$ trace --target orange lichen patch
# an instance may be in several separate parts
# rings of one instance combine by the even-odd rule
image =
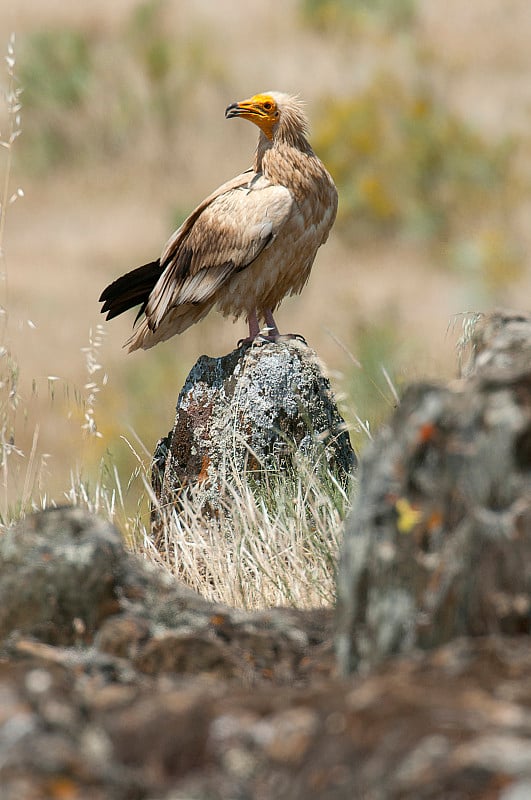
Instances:
[[[48,797],[53,798],[53,800],[73,800],[80,797],[79,789],[79,785],[75,783],[68,777],[58,777],[51,780],[47,785]]]
[[[421,518],[418,525],[416,525],[412,535],[414,536],[418,548],[423,551],[428,552],[430,548],[430,541],[433,534],[441,529],[443,525],[444,519],[442,512],[437,509],[428,513],[427,510],[421,514]]]
[[[443,523],[443,513],[439,510],[433,510],[426,521],[426,525],[429,531],[431,532],[436,529],[441,527]]]
[[[210,617],[210,623],[214,626],[219,627],[226,623],[227,618],[225,615],[221,614],[216,614]]]
[[[199,474],[197,478],[197,482],[200,483],[207,481],[208,477],[208,469],[210,465],[211,461],[209,455],[205,454],[202,458],[201,469]]]
[[[400,533],[408,534],[421,520],[423,516],[422,511],[415,507],[405,498],[398,498],[395,504],[395,508],[398,516],[397,523],[397,528]]]
[[[436,426],[432,423],[425,423],[420,427],[419,432],[419,438],[418,436],[419,443],[425,443],[434,439],[437,430]]]

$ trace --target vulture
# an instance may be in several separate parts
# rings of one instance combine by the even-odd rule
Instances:
[[[249,327],[249,343],[260,334],[262,320],[268,328],[264,338],[275,340],[280,334],[272,314],[286,295],[300,292],[306,283],[318,249],[326,241],[337,212],[337,191],[331,176],[313,151],[307,139],[307,123],[302,103],[297,97],[273,90],[229,105],[224,114],[227,119],[239,117],[253,122],[259,129],[259,138],[252,167],[221,186],[198,206],[168,240],[159,259],[131,271],[111,283],[101,294],[102,311],[110,319],[139,304],[133,335],[125,343],[129,350],[147,349],[180,333],[202,319],[215,307],[225,316],[245,317]]]

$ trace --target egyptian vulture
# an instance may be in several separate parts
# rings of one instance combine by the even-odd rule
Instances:
[[[183,331],[203,318],[214,306],[225,316],[246,317],[249,327],[249,342],[259,335],[261,319],[268,328],[266,336],[273,339],[280,335],[272,314],[286,295],[300,292],[307,281],[318,249],[326,240],[336,215],[337,192],[331,177],[307,141],[307,122],[300,99],[280,92],[268,92],[227,106],[225,118],[241,117],[256,124],[260,132],[253,166],[221,186],[198,206],[169,239],[159,259],[136,269],[115,280],[101,293],[102,311],[110,319],[140,304],[136,321],[141,320],[126,344],[130,351],[149,348]]]

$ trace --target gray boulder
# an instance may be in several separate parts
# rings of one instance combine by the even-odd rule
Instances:
[[[202,356],[192,369],[179,396],[173,430],[158,443],[153,462],[153,485],[159,509],[178,508],[184,492],[192,493],[194,506],[214,516],[225,501],[227,485],[236,486],[242,477],[257,484],[306,471],[325,474],[332,472],[343,485],[347,485],[356,462],[344,422],[339,414],[329,383],[314,352],[297,339],[243,347],[221,358]]]
[[[396,414],[364,455],[358,495],[347,523],[338,580],[337,648],[343,672],[374,664],[393,654],[409,652],[413,647],[432,648],[460,635],[515,634],[531,632],[531,325],[529,316],[500,313],[482,321],[470,340],[472,355],[466,372],[468,377],[449,386],[421,385],[408,389]]]

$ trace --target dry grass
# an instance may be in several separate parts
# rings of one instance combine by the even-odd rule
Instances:
[[[0,521],[9,520],[10,497],[9,488],[10,474],[15,463],[16,471],[24,455],[15,442],[14,428],[21,399],[19,392],[19,367],[11,348],[9,339],[8,290],[7,264],[4,245],[8,210],[23,194],[22,188],[13,192],[11,188],[11,178],[14,148],[21,131],[21,90],[17,83],[15,72],[16,66],[15,37],[13,33],[8,40],[5,58],[5,88],[3,89],[0,116],[1,125],[0,142],[0,153],[3,159],[0,186],[0,280],[2,295],[0,310],[0,321],[2,340],[0,351],[0,472],[2,479],[2,490],[0,494]],[[36,426],[20,492],[17,499],[17,507],[24,508],[31,493],[32,479],[40,429]]]
[[[157,508],[161,523],[156,544],[151,532],[147,503],[157,505],[150,486],[149,457],[138,444],[132,445],[138,464],[129,481],[142,490],[136,513],[132,513],[125,499],[132,485],[123,485],[116,467],[104,462],[96,482],[87,482],[79,475],[71,475],[71,487],[65,494],[66,499],[108,519],[118,527],[132,551],[156,563],[208,599],[246,609],[288,606],[307,608],[332,605],[335,599],[335,572],[344,519],[351,502],[350,493],[329,476],[324,480],[311,472],[301,472],[295,477],[275,480],[274,485],[257,490],[238,474],[225,484],[225,500],[216,518],[210,519],[200,512],[192,492],[182,498],[180,510]]]
[[[181,510],[158,511],[164,522],[157,551],[150,537],[145,535],[138,549],[159,562],[174,575],[208,598],[236,607],[253,608],[287,605],[306,608],[333,604],[335,597],[335,570],[344,517],[350,505],[349,492],[340,486],[332,475],[318,476],[315,472],[303,469],[294,477],[276,477],[267,486],[253,487],[240,475],[234,474],[225,486],[223,506],[216,519],[208,519],[201,513],[192,493],[184,499]]]
[[[0,178],[0,285],[1,293],[0,316],[0,521],[6,526],[32,509],[44,507],[53,501],[47,490],[48,465],[51,455],[43,445],[42,439],[43,419],[35,417],[35,406],[39,392],[39,381],[34,377],[29,384],[21,382],[23,367],[17,349],[22,335],[35,336],[36,324],[27,317],[21,317],[11,309],[11,275],[9,271],[6,243],[8,214],[16,201],[24,197],[24,190],[19,186],[13,187],[12,172],[15,151],[22,131],[22,90],[18,82],[15,37],[13,33],[8,40],[5,58],[5,82],[2,89],[0,107]],[[80,457],[87,454],[86,441],[102,437],[96,425],[95,408],[97,397],[106,380],[98,355],[103,342],[104,331],[101,325],[97,325],[94,332],[90,331],[88,344],[81,349],[85,372],[85,383],[79,387],[54,374],[47,374],[40,382],[45,387],[49,411],[58,419],[57,413],[61,408],[68,424],[76,430]]]

